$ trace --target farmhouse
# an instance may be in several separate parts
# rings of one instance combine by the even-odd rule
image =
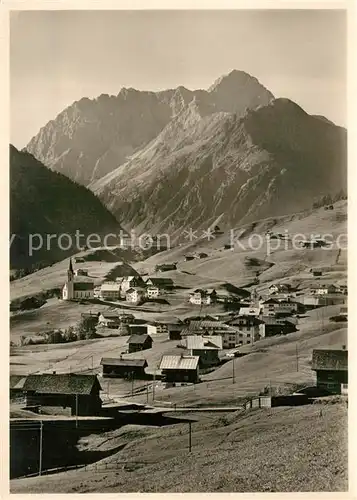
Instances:
[[[104,300],[120,300],[121,282],[117,282],[113,281],[115,282],[105,282],[101,285],[100,292],[100,297]]]
[[[312,284],[310,288],[311,294],[320,295],[325,295],[330,294],[339,293],[339,287],[336,286],[332,284],[326,285],[328,284]]]
[[[179,320],[175,321],[172,321],[168,322],[168,326],[169,338],[171,340],[180,340],[182,337],[182,332],[185,326],[184,323]]]
[[[173,279],[169,278],[154,277],[152,278],[148,278],[145,283],[148,286],[155,286],[159,288],[160,289],[172,289],[174,285]]]
[[[214,289],[206,290],[200,289],[196,289],[194,292],[190,293],[190,296],[189,301],[191,304],[200,305],[208,305],[215,302],[216,298],[216,292]]]
[[[105,311],[100,314],[99,319],[99,325],[109,328],[118,328],[120,324],[119,314],[115,311]]]
[[[144,286],[144,282],[141,276],[127,276],[122,278],[121,282],[120,293],[121,298],[126,298],[126,292],[131,288],[139,287],[143,287]]]
[[[199,356],[199,366],[202,367],[213,366],[219,364],[219,351],[222,350],[222,336],[210,336],[204,337],[200,335],[193,335],[187,337],[182,341],[184,346],[188,351],[189,355],[194,356]]]
[[[99,394],[102,389],[96,375],[58,374],[42,374],[38,375],[29,375],[26,379],[23,388],[25,395],[27,407],[32,406],[71,407],[71,415],[79,415],[83,416],[98,415],[101,409],[102,403]]]
[[[101,362],[103,377],[122,378],[131,378],[142,379],[146,377],[145,369],[148,365],[146,359],[125,359],[121,358],[102,358]]]
[[[348,349],[347,351],[344,345],[342,349],[314,349],[312,359],[312,368],[316,373],[317,386],[325,389],[332,393],[339,394],[347,392],[348,382]]]
[[[171,263],[173,264],[164,264],[156,265],[155,270],[157,272],[165,272],[170,271],[177,270],[177,264],[175,263]]]
[[[293,291],[292,286],[289,284],[281,283],[279,284],[272,284],[269,288],[269,292],[270,294],[283,293],[283,294],[290,293]]]
[[[259,338],[259,326],[263,321],[254,316],[248,315],[243,315],[235,318],[231,319],[226,323],[229,325],[238,328],[243,332],[250,333],[252,338],[257,339]]]
[[[133,334],[135,335],[131,335],[127,342],[128,342],[129,346],[129,353],[138,352],[152,348],[153,341],[149,334]]]
[[[70,259],[69,266],[67,273],[67,280],[64,285],[62,289],[62,300],[94,299],[94,281],[84,276],[75,276],[72,263],[72,259]]]
[[[281,319],[269,316],[262,317],[262,322],[259,326],[259,333],[261,338],[274,336],[275,335],[285,335],[297,331],[295,323],[286,319]]]
[[[291,315],[297,311],[297,304],[289,300],[278,300],[271,298],[263,302],[262,307],[262,313],[264,316],[287,315]]]
[[[131,287],[133,288],[129,288],[126,292],[126,301],[132,303],[138,304],[140,302],[144,299],[146,294],[146,290],[144,288],[136,287]]]
[[[164,355],[161,360],[159,368],[162,373],[162,381],[170,383],[182,382],[191,383],[195,383],[199,381],[199,356],[171,355]]]

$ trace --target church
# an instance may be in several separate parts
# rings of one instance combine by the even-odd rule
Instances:
[[[70,259],[69,267],[67,271],[67,280],[64,285],[62,289],[62,299],[65,300],[88,299],[94,299],[94,282],[90,278],[83,276],[77,275],[76,277],[73,268],[72,259]]]

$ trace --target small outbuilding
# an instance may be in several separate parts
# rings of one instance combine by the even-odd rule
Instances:
[[[199,381],[199,356],[171,355],[163,355],[159,368],[162,373],[162,379],[164,382],[173,383],[180,382],[195,383]]]
[[[337,394],[345,393],[347,391],[348,377],[348,351],[344,345],[341,349],[333,349],[329,348],[321,349],[314,349],[312,359],[312,368],[316,373],[316,383],[317,387],[327,389],[330,393]]]
[[[130,336],[128,340],[129,348],[129,353],[138,352],[152,348],[152,345],[153,341],[150,335],[146,334],[135,334]]]

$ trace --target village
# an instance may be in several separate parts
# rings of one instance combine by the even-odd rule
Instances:
[[[83,366],[51,364],[47,368],[26,374],[11,374],[10,379],[10,395],[13,402],[24,401],[26,408],[39,413],[43,407],[50,407],[55,415],[57,407],[66,407],[71,415],[99,416],[106,404],[136,396],[147,402],[155,406],[155,395],[166,389],[180,388],[202,383],[202,378],[235,359],[248,356],[251,348],[256,348],[264,339],[285,337],[299,331],[300,320],[308,312],[333,305],[337,312],[330,320],[344,325],[347,321],[347,302],[348,294],[346,281],[318,283],[320,277],[327,274],[323,268],[311,268],[308,288],[295,287],[287,282],[274,283],[260,293],[254,285],[250,291],[237,287],[230,293],[223,289],[196,288],[185,294],[185,301],[192,312],[184,318],[175,317],[165,320],[149,320],[135,314],[149,304],[168,304],[175,289],[175,281],[164,273],[177,269],[177,263],[167,263],[156,266],[154,276],[129,275],[118,278],[114,281],[106,280],[96,287],[87,270],[78,266],[82,259],[75,259],[76,269],[71,258],[68,263],[67,278],[62,288],[60,301],[91,305],[90,311],[81,313],[78,319],[79,328],[74,325],[65,331],[59,331],[21,339],[21,347],[27,348],[48,343],[60,344],[86,339],[104,338],[111,341],[110,347],[93,364],[94,354],[87,356]],[[345,343],[338,349],[313,349],[311,356],[312,369],[316,374],[315,392],[311,386],[295,394],[306,397],[310,394],[347,394],[347,351]],[[204,311],[219,304],[225,311],[215,314]],[[75,388],[77,379],[87,387],[78,394]],[[106,386],[106,379],[111,386],[111,393],[102,391]],[[13,346],[14,355],[22,351]],[[82,331],[82,336],[76,335],[76,329]],[[304,401],[295,396],[294,401]],[[134,309],[124,309],[131,305]]]

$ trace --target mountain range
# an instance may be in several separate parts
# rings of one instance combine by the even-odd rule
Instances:
[[[259,218],[284,214],[310,208],[314,199],[347,189],[347,131],[321,116],[310,115],[289,99],[277,98],[253,77],[244,72],[235,70],[218,80],[207,90],[189,90],[183,87],[157,92],[138,91],[133,89],[122,89],[117,96],[102,95],[96,99],[82,99],[66,109],[50,122],[31,140],[26,149],[47,166],[89,187],[124,226],[154,232],[163,230],[173,232],[189,227],[201,228],[220,220],[225,228]]]

